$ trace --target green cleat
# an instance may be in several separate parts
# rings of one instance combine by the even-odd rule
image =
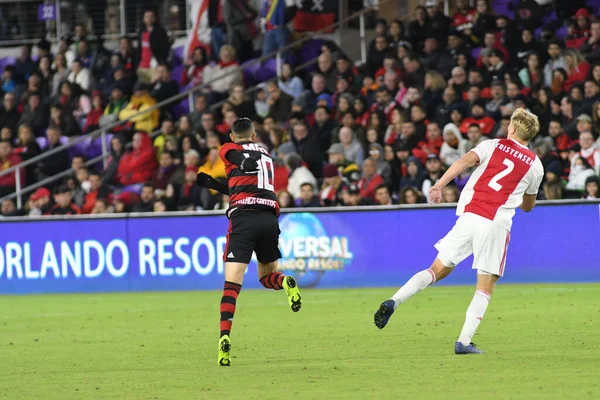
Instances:
[[[218,366],[230,366],[231,364],[230,354],[229,354],[231,347],[231,343],[230,339],[228,335],[224,335],[219,339],[219,343]]]
[[[290,276],[286,276],[283,281],[283,287],[285,291],[288,298],[288,302],[293,312],[297,312],[300,310],[302,303],[302,298],[296,281],[294,277]]]

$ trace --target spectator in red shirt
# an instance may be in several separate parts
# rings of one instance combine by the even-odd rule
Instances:
[[[94,208],[97,200],[102,198],[106,199],[108,196],[108,192],[107,188],[102,186],[102,178],[100,173],[94,171],[89,174],[90,190],[86,195],[83,204],[81,208],[81,213],[86,214],[90,214]]]
[[[435,154],[439,156],[441,148],[444,143],[444,141],[440,127],[437,122],[433,121],[428,123],[426,128],[426,132],[425,139],[419,142],[416,147],[412,150],[413,155],[419,159],[423,163],[425,163],[428,155],[431,154]]]
[[[0,172],[1,172],[17,164],[21,163],[21,157],[13,152],[12,142],[5,140],[0,142]],[[15,191],[16,179],[16,171],[14,173],[2,176],[0,176],[0,197],[3,197]],[[19,172],[21,188],[25,187],[25,168],[20,168]]]
[[[152,83],[155,79],[155,68],[158,64],[162,64],[166,63],[170,49],[170,43],[166,31],[158,22],[155,11],[149,10],[144,13],[143,21],[145,26],[144,30],[140,34],[138,40],[138,48],[140,52],[140,58],[138,66],[137,73],[139,80],[144,83]]]
[[[587,41],[591,34],[590,25],[590,14],[588,10],[584,8],[580,8],[575,15],[575,23],[569,26],[569,34],[565,43],[567,48],[571,48],[578,49],[582,47]]]
[[[567,49],[564,54],[566,65],[567,79],[564,83],[563,89],[566,91],[569,91],[573,85],[579,82],[584,82],[588,74],[590,66],[585,60],[579,51],[575,49]]]
[[[493,129],[496,123],[494,119],[490,117],[485,115],[485,102],[482,100],[478,100],[471,106],[471,116],[464,119],[460,126],[460,130],[462,134],[466,135],[469,127],[473,124],[477,124],[481,129],[481,130],[484,135],[488,136]]]
[[[147,181],[151,179],[157,166],[157,161],[154,149],[150,138],[146,133],[138,132],[133,136],[133,148],[131,152],[124,155],[121,159],[118,170],[118,180],[120,184],[125,185],[139,184]]]
[[[384,184],[383,178],[377,173],[376,168],[377,166],[375,160],[369,157],[363,161],[363,169],[362,178],[358,181],[358,186],[360,189],[361,198],[372,200],[375,198],[375,193],[376,189],[379,185]]]
[[[104,111],[103,97],[101,91],[94,91],[91,97],[92,109],[87,115],[83,129],[83,133],[89,133],[99,128],[99,124],[100,118],[104,115]]]
[[[473,26],[473,20],[477,11],[469,6],[469,0],[457,0],[456,5],[456,11],[452,18],[453,18],[452,26],[461,32],[468,30],[472,30]]]

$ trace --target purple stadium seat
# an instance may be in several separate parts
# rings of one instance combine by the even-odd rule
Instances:
[[[243,77],[245,86],[248,87],[253,86],[257,83],[254,75],[250,70],[246,69],[242,69]]]
[[[492,7],[496,13],[498,15],[502,15],[506,16],[511,19],[514,18],[514,12],[508,8],[511,3],[511,0],[498,0],[493,2]]]
[[[277,76],[276,64],[276,60],[267,60],[263,65],[261,69],[257,71],[256,75],[256,80],[259,82],[264,82]]]
[[[482,49],[482,47],[479,47],[472,50],[472,58],[473,60],[477,60]]]
[[[45,149],[47,145],[48,142],[46,138],[44,137],[39,137],[35,139],[40,148],[41,149]]]
[[[565,40],[568,34],[568,27],[566,26],[562,26],[555,32],[555,36],[560,40]]]
[[[0,70],[3,71],[5,67],[5,66],[14,64],[16,62],[16,58],[14,57],[4,57],[0,58]]]
[[[181,47],[174,48],[173,51],[173,55],[172,66],[176,66],[184,64],[184,53],[185,47],[183,46],[179,46]]]
[[[69,138],[64,136],[61,136],[59,140],[59,143],[60,141],[61,145],[65,145],[68,144],[69,140]]]
[[[140,194],[143,186],[143,184],[132,184],[134,185],[129,185],[122,188],[122,192],[133,192],[139,194]]]
[[[178,65],[173,68],[171,72],[171,78],[177,81],[179,83],[183,72],[185,68],[183,65]]]

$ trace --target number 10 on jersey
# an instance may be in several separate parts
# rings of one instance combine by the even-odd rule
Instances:
[[[258,173],[258,188],[267,190],[274,191],[274,187],[273,183],[274,179],[274,167],[273,162],[271,158],[265,155],[261,155],[261,157],[258,161],[259,170]]]

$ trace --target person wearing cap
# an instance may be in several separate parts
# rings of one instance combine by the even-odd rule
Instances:
[[[355,184],[351,184],[348,186],[343,188],[341,193],[343,206],[353,206],[372,205],[373,201],[370,199],[363,199],[361,196],[361,191],[359,187]]]
[[[442,176],[444,172],[443,166],[440,159],[438,155],[434,154],[429,154],[426,161],[425,166],[425,171],[422,172],[419,178],[416,186],[425,196],[428,202],[429,199],[428,196],[429,190]]]
[[[328,161],[330,165],[335,165],[338,171],[341,175],[343,177],[347,175],[348,178],[352,178],[352,173],[357,173],[359,169],[358,165],[346,159],[344,145],[341,143],[333,143],[327,151],[328,155]],[[360,179],[360,175],[354,179],[349,179],[351,180],[358,181]]]
[[[160,110],[156,109],[138,115],[139,113],[152,107],[157,104],[155,99],[149,95],[149,86],[139,81],[134,88],[134,93],[126,107],[119,112],[119,119],[124,120],[133,117],[126,125],[128,129],[150,133],[154,131],[158,126],[160,115]]]
[[[29,198],[29,199],[25,208],[29,210],[28,215],[31,216],[36,216],[43,215],[47,214],[54,204],[53,204],[51,192],[46,187],[41,187],[36,190]]]
[[[466,135],[468,130],[471,125],[476,124],[481,128],[482,133],[488,136],[493,129],[496,123],[494,119],[490,117],[485,115],[485,101],[481,99],[474,102],[471,108],[471,115],[463,120],[460,126],[460,132]]]
[[[566,39],[565,43],[567,48],[571,48],[578,49],[582,47],[588,40],[591,34],[590,27],[590,13],[587,9],[582,7],[583,8],[578,9],[574,16],[575,22]]]
[[[48,215],[77,215],[81,214],[80,208],[72,202],[72,194],[70,189],[65,185],[61,185],[55,189],[54,198],[56,204],[49,210]]]
[[[323,168],[323,176],[324,180],[319,195],[321,202],[328,207],[337,206],[341,204],[341,198],[342,180],[338,170],[337,164],[326,164]]]

